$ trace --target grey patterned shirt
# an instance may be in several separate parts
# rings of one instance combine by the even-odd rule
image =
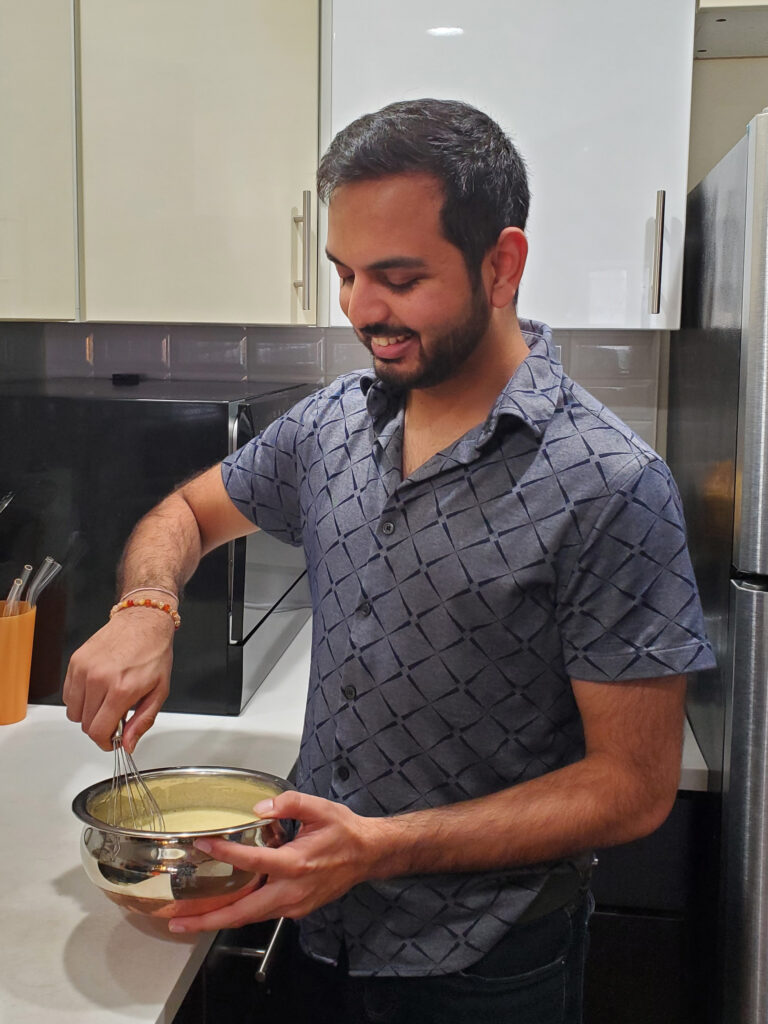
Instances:
[[[301,790],[344,803],[360,815],[390,815],[482,796],[572,763],[584,756],[583,732],[569,679],[611,682],[689,672],[713,665],[688,554],[679,497],[666,465],[640,438],[563,372],[544,324],[520,323],[531,352],[504,388],[487,419],[402,480],[403,395],[389,390],[369,371],[350,373],[303,401],[223,463],[224,484],[237,507],[270,534],[305,549],[314,610],[311,675],[296,783]],[[433,874],[366,883],[302,920],[302,942],[312,956],[334,963],[344,941],[353,974],[410,975],[440,974],[464,969],[489,950],[528,906],[558,863],[472,874]]]

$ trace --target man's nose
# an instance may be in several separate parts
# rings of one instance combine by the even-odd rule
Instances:
[[[346,294],[342,299],[342,309],[354,328],[361,329],[368,324],[377,323],[385,323],[390,317],[390,309],[380,285],[361,279],[360,274],[356,276],[346,290]],[[346,309],[344,304],[346,298]]]

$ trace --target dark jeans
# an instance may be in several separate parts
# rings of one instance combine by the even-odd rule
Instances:
[[[516,925],[481,961],[464,971],[448,975],[413,978],[369,978],[349,977],[343,964],[336,968],[320,964],[303,955],[293,937],[292,964],[289,972],[287,1020],[294,1024],[507,1024],[580,1024],[582,1016],[583,975],[588,942],[587,923],[594,905],[591,893],[585,894],[577,904],[554,911],[536,920]]]

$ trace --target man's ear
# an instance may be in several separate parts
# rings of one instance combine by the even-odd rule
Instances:
[[[507,227],[502,230],[496,244],[489,254],[493,274],[489,296],[491,305],[497,308],[503,308],[510,304],[515,298],[527,259],[528,245],[526,236],[519,227]]]

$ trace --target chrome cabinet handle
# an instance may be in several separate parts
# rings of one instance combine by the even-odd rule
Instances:
[[[294,281],[294,287],[302,290],[302,310],[309,310],[311,301],[310,288],[311,255],[310,251],[311,229],[311,192],[305,189],[303,196],[302,216],[293,216],[294,223],[303,225],[302,246],[302,278]]]
[[[656,200],[655,231],[654,251],[652,273],[651,295],[650,310],[651,314],[659,314],[661,307],[661,289],[664,223],[666,190],[658,190]]]

